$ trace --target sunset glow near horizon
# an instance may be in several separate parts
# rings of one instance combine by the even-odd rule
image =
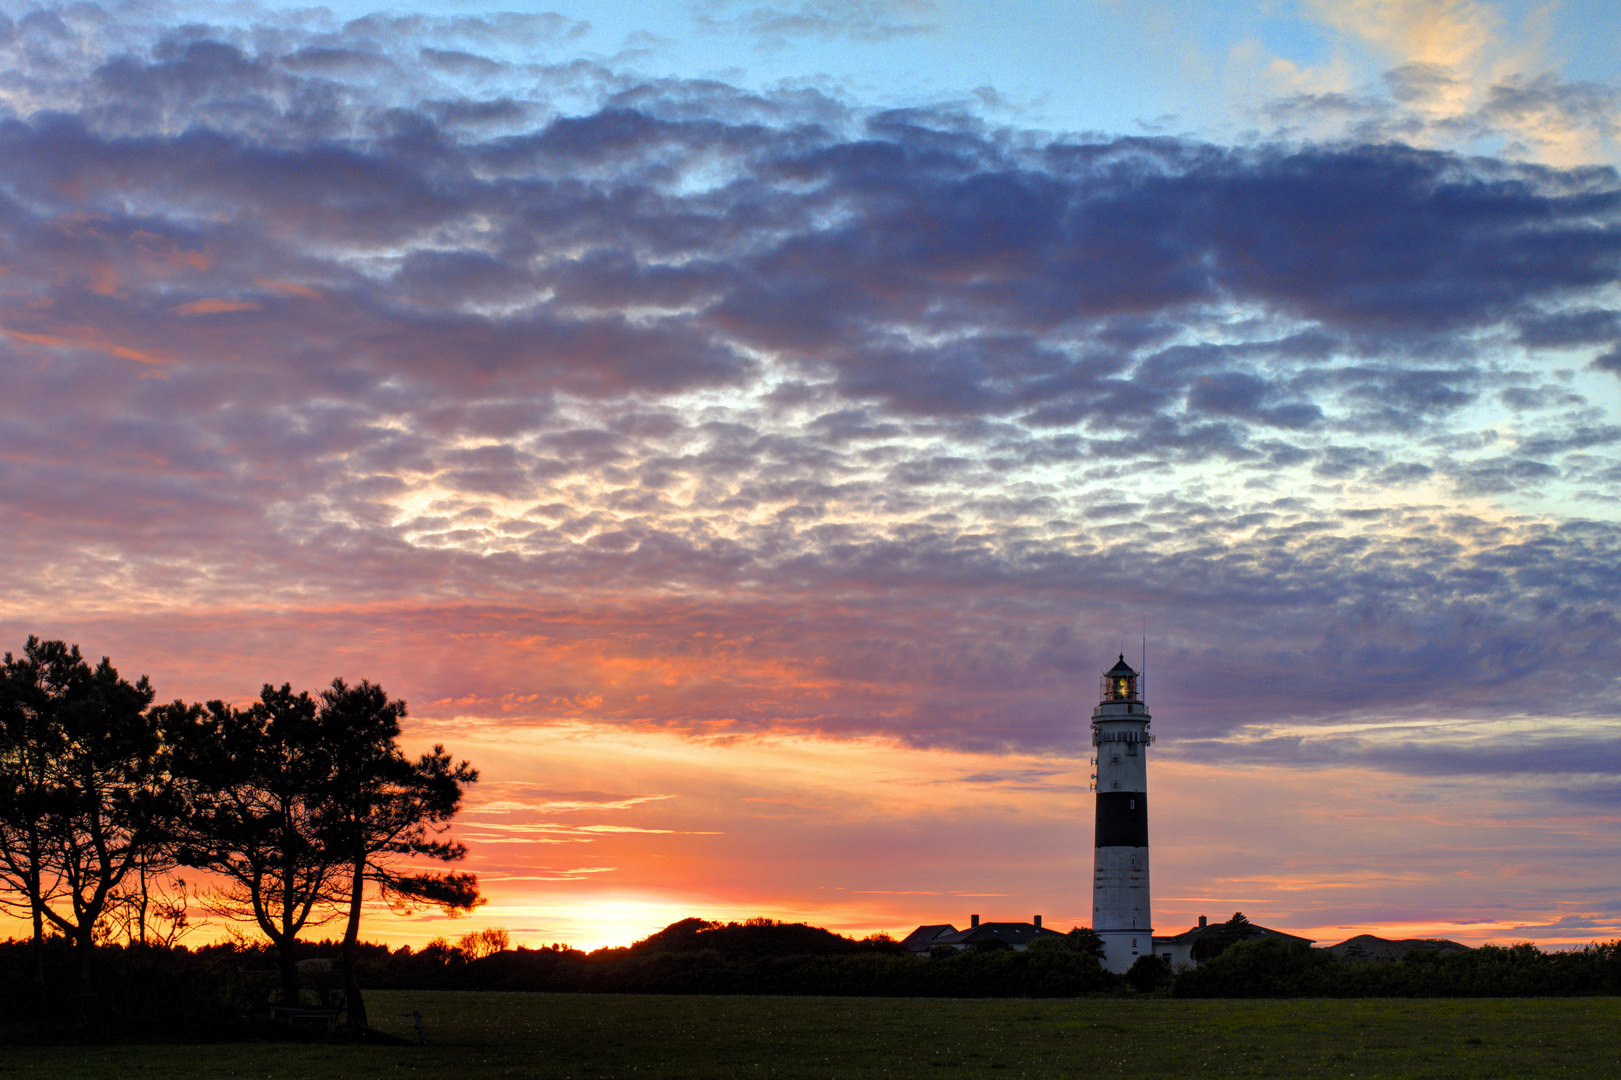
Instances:
[[[363,936],[400,945],[501,925],[517,944],[624,945],[683,917],[801,920],[856,936],[980,917],[1067,927],[1090,922],[1092,839],[1088,723],[1103,669],[1147,654],[1155,930],[1233,914],[1328,944],[1359,933],[1562,946],[1621,937],[1621,84],[1621,13],[1612,4],[1399,0],[997,6],[917,0],[655,3],[497,12],[457,0],[374,14],[370,5],[0,3],[0,651],[58,637],[153,683],[160,699],[249,701],[263,684],[372,680],[409,703],[408,750],[441,744],[482,771],[455,826],[489,902],[468,917],[370,915]]]

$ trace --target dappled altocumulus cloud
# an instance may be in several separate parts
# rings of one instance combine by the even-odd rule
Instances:
[[[714,82],[638,81],[594,64],[520,64],[502,43],[568,41],[578,28],[556,16],[505,22],[373,18],[331,31],[130,28],[71,9],[0,25],[0,329],[0,496],[7,514],[5,625],[13,638],[60,617],[107,635],[92,651],[167,647],[167,657],[248,632],[240,676],[256,686],[266,654],[361,657],[420,711],[531,722],[580,718],[709,734],[788,730],[975,748],[1072,749],[1099,669],[1149,627],[1155,696],[1186,734],[1218,738],[1248,723],[1418,711],[1430,715],[1613,712],[1621,580],[1616,519],[1621,184],[1611,169],[1538,167],[1381,144],[1225,147],[1172,139],[1055,140],[943,110],[874,112],[809,92],[755,95]]]

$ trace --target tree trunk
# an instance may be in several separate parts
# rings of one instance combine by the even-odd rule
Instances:
[[[93,924],[87,924],[78,928],[73,937],[73,960],[79,985],[77,1017],[80,1028],[88,1028],[90,1021],[90,1004],[95,989],[94,985],[92,961],[94,956]]]
[[[137,928],[139,944],[144,948],[148,944],[147,937],[147,923],[149,904],[149,897],[147,861],[144,855],[140,858],[139,867],[140,896],[138,909]]]
[[[295,855],[285,831],[282,837],[282,875],[278,884],[280,892],[280,940],[276,942],[278,948],[282,983],[283,1004],[295,1007],[300,1005],[296,951],[296,931],[294,925],[294,883],[296,879]],[[284,800],[283,811],[283,824],[290,818]]]
[[[279,968],[282,987],[282,1005],[297,1006],[300,1000],[299,995],[298,972],[294,947],[294,941],[285,938],[284,942],[277,943]]]
[[[363,854],[357,861],[353,869],[349,913],[343,945],[342,958],[348,1024],[352,1032],[363,1033],[368,1029],[368,1019],[355,971],[358,949],[358,936],[364,888],[365,858]]]
[[[49,1005],[47,991],[46,970],[44,946],[43,903],[36,887],[35,894],[31,899],[33,927],[32,949],[34,962],[39,1020],[43,1023],[49,1019]]]

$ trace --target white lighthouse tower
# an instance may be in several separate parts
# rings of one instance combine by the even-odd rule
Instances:
[[[1091,728],[1095,750],[1096,808],[1093,929],[1101,936],[1105,949],[1103,967],[1118,974],[1127,971],[1139,955],[1152,954],[1147,801],[1146,796],[1146,755],[1153,738],[1148,730],[1151,718],[1143,701],[1143,677],[1125,662],[1122,654],[1117,664],[1102,676],[1102,699],[1093,712]]]

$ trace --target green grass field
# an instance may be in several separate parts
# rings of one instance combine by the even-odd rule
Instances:
[[[0,1078],[63,1080],[116,1077],[360,1080],[507,1077],[566,1078],[802,1078],[1125,1077],[1588,1078],[1621,1077],[1621,999],[1180,1001],[1174,1000],[983,1000],[620,996],[374,991],[367,1000],[376,1027],[414,1039],[409,1011],[419,1009],[427,1027],[428,1047],[293,1043],[47,1047],[0,1047]]]

